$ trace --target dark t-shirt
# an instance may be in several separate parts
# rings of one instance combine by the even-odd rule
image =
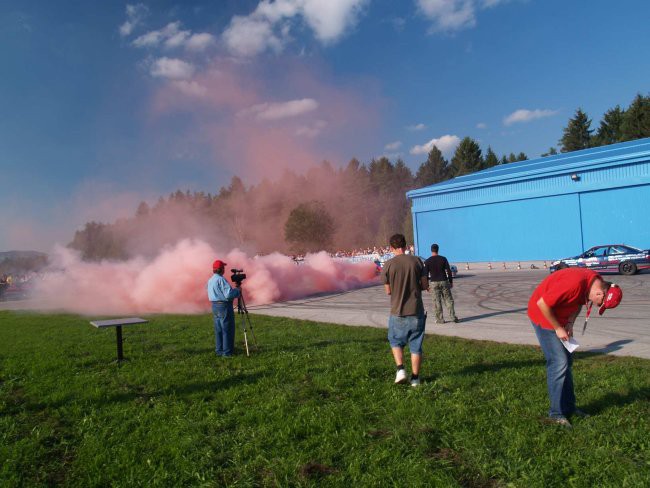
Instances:
[[[418,258],[412,255],[403,254],[396,256],[385,263],[382,272],[382,279],[384,284],[390,285],[391,293],[391,315],[402,316],[420,316],[424,314],[424,308],[422,300],[421,277],[426,276],[422,261]]]
[[[426,270],[430,281],[447,281],[452,285],[453,279],[451,269],[448,261],[446,257],[439,255],[428,257],[425,263]]]

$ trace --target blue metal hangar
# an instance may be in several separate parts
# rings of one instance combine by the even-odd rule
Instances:
[[[440,252],[452,261],[473,262],[538,260],[556,259],[576,255],[595,245],[623,243],[645,249],[650,247],[650,137],[633,141],[497,166],[409,192],[405,195],[411,200],[416,254],[428,257],[431,243],[440,244]]]

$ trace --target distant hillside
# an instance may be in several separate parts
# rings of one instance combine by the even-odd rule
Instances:
[[[7,274],[21,274],[33,271],[38,271],[46,266],[48,261],[48,255],[42,252],[30,251],[9,251],[5,252],[0,252],[0,275]]]
[[[6,259],[12,260],[17,259],[47,258],[47,254],[45,253],[34,251],[8,251],[4,252],[0,252],[0,263]]]

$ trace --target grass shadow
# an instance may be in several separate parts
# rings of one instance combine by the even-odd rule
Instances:
[[[588,404],[583,405],[583,409],[591,414],[597,414],[612,407],[620,407],[639,401],[644,401],[646,402],[650,400],[650,387],[644,387],[632,389],[627,393],[609,393],[600,398]]]
[[[171,385],[162,389],[148,389],[143,386],[134,386],[130,391],[109,395],[100,399],[94,399],[83,398],[77,395],[69,395],[59,400],[51,402],[45,401],[30,402],[27,398],[20,404],[15,404],[9,413],[16,413],[21,410],[32,412],[38,412],[56,409],[75,403],[91,403],[98,408],[110,403],[123,403],[138,402],[143,403],[155,398],[163,398],[169,396],[182,397],[191,396],[201,392],[212,395],[226,389],[255,383],[267,375],[260,373],[252,374],[239,374],[213,381],[198,382],[185,384],[181,386]]]
[[[538,359],[525,360],[511,361],[504,361],[472,364],[461,369],[451,374],[458,375],[471,375],[479,373],[492,372],[496,372],[507,369],[516,369],[533,366],[544,366],[546,361],[542,358]]]

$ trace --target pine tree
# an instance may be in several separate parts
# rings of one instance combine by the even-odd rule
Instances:
[[[541,154],[541,157],[546,157],[552,155],[557,155],[557,151],[555,147],[550,147],[548,152],[546,153]]]
[[[568,126],[563,129],[563,137],[560,139],[559,144],[561,148],[561,152],[569,152],[584,149],[591,147],[591,133],[594,131],[590,129],[591,121],[586,114],[579,108],[578,108],[573,118],[569,120]]]
[[[474,172],[483,168],[483,162],[482,153],[478,143],[469,137],[465,137],[458,146],[451,161],[451,173],[453,177],[455,177]]]
[[[594,146],[600,146],[607,145],[616,143],[622,141],[622,125],[625,113],[618,104],[616,107],[607,111],[604,115],[596,134],[594,138]]]
[[[415,186],[419,188],[435,184],[447,180],[449,177],[449,172],[448,161],[445,160],[440,150],[434,145],[428,155],[427,161],[423,162],[418,169],[415,178]]]
[[[139,205],[136,211],[136,217],[142,218],[148,216],[150,212],[150,210],[149,206],[146,202],[142,201]]]
[[[312,201],[300,204],[291,211],[284,227],[285,240],[291,245],[294,250],[300,253],[324,250],[328,249],[332,243],[332,239],[335,229],[334,221],[322,202],[316,201]]]
[[[638,93],[637,95],[624,114],[621,129],[622,134],[621,139],[623,141],[634,140],[646,137],[650,137],[650,96],[645,97]]]
[[[491,148],[489,146],[485,156],[484,162],[484,166],[485,168],[489,168],[495,166],[499,164],[499,160],[498,158]]]

